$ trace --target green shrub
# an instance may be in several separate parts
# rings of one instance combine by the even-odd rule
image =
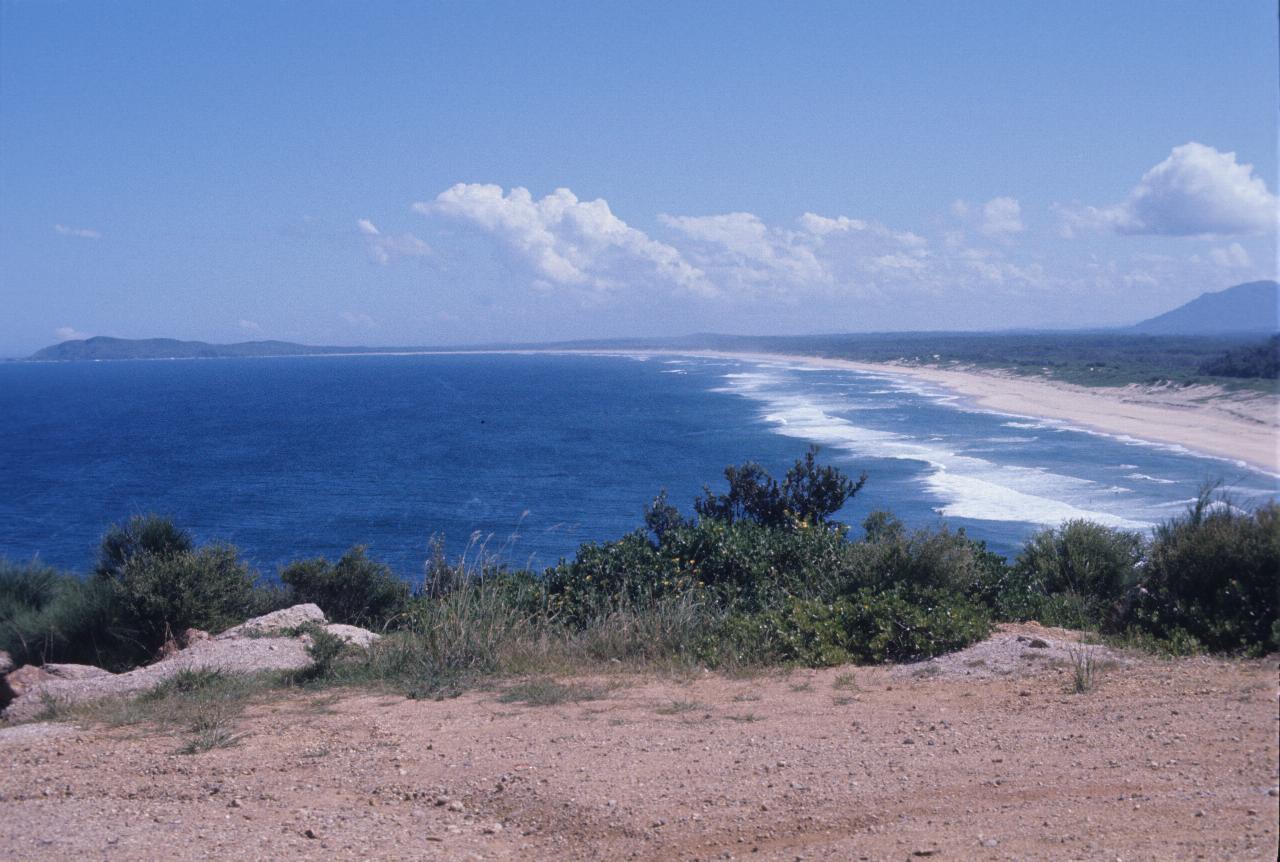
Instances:
[[[280,572],[280,580],[287,586],[297,601],[316,603],[331,621],[350,625],[383,628],[404,609],[409,597],[409,585],[396,577],[386,565],[369,559],[363,546],[356,546],[349,550],[334,565],[323,557],[291,563]]]
[[[849,547],[843,530],[831,530],[815,527],[794,530],[745,522],[729,524],[718,521],[705,521],[669,533],[658,552],[676,567],[676,581],[687,588],[708,591],[714,600],[726,607],[751,610],[773,606],[789,597],[826,594],[846,580]]]
[[[229,545],[209,545],[193,551],[173,551],[166,553],[140,552],[129,558],[120,569],[106,579],[114,590],[122,620],[131,628],[143,649],[153,653],[170,637],[192,627],[217,632],[244,621],[254,609],[256,600],[253,574],[239,558],[237,550]]]
[[[102,577],[119,578],[130,560],[144,554],[162,556],[193,551],[194,544],[190,533],[175,526],[170,519],[153,514],[133,516],[125,522],[111,526],[101,540],[95,574]]]
[[[1280,579],[1280,504],[1269,502],[1250,513],[1234,508],[1228,500],[1206,489],[1184,515],[1157,528],[1139,589],[1129,611],[1128,620],[1160,638],[1192,638],[1212,650],[1241,651],[1258,654],[1279,648],[1277,620]]]
[[[312,660],[312,665],[296,673],[294,678],[299,682],[308,683],[326,680],[334,676],[338,669],[338,660],[347,650],[347,644],[345,640],[317,625],[307,626],[304,633],[311,639],[307,647],[307,654]]]
[[[49,605],[56,599],[65,577],[56,570],[37,561],[26,564],[17,564],[0,558],[0,620],[7,620],[25,612],[39,610]]]
[[[985,550],[985,545],[967,538],[963,530],[952,531],[944,525],[935,530],[907,531],[904,525],[888,512],[874,512],[864,521],[865,539],[855,546],[851,561],[855,588],[865,586],[884,589],[902,586],[945,590],[968,594],[978,590],[981,585],[1001,576],[1005,567],[1004,559]]]
[[[880,592],[866,590],[832,601],[813,599],[793,599],[782,609],[751,615],[736,615],[728,620],[720,634],[739,660],[769,663],[780,661],[815,666],[827,666],[848,662],[875,663],[919,660],[965,647],[990,633],[990,621],[985,610],[956,594],[933,590],[913,591],[899,588]]]
[[[9,652],[17,664],[56,662],[86,663],[119,670],[132,664],[140,653],[133,633],[122,621],[115,595],[108,585],[94,580],[86,581],[37,563],[15,564],[0,559],[0,649]]]
[[[797,460],[780,485],[761,465],[753,462],[725,468],[724,473],[730,487],[726,494],[715,494],[706,486],[703,497],[694,503],[699,517],[729,523],[748,521],[762,526],[793,529],[822,525],[862,488],[866,480],[865,473],[855,483],[834,466],[818,466],[816,461],[817,447],[810,447],[803,460]]]
[[[1072,520],[1059,527],[1040,531],[1029,540],[1018,557],[1015,565],[1028,581],[1038,586],[1045,595],[1068,593],[1083,597],[1101,606],[1115,604],[1136,584],[1138,566],[1143,560],[1145,549],[1143,538],[1136,533],[1110,528],[1085,520]]]
[[[678,563],[655,550],[642,531],[635,531],[616,541],[603,544],[585,543],[578,550],[572,561],[561,560],[557,565],[546,570],[543,577],[548,598],[548,612],[564,624],[581,626],[596,618],[610,614],[624,607],[634,607],[667,595],[675,595],[696,583],[681,575]]]
[[[789,597],[827,594],[847,581],[850,548],[843,531],[818,528],[790,529],[763,526],[747,521],[728,522],[706,519],[666,529],[656,547],[639,530],[613,543],[582,545],[573,561],[564,561],[544,573],[550,608],[565,623],[578,625],[618,611],[686,595],[725,609],[756,610],[778,605]]]
[[[655,537],[657,544],[660,544],[665,534],[670,530],[685,525],[685,520],[677,508],[669,502],[666,490],[662,489],[652,502],[645,507],[644,518],[646,527]]]

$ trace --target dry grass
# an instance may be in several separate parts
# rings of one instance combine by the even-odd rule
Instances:
[[[1095,651],[1091,646],[1072,647],[1069,651],[1069,658],[1072,669],[1072,689],[1074,693],[1083,694],[1091,691],[1096,687],[1100,668]]]
[[[678,715],[692,712],[706,708],[705,705],[695,701],[690,701],[676,700],[665,706],[660,707],[655,710],[658,715]]]
[[[612,686],[576,682],[564,683],[548,678],[539,678],[525,681],[509,686],[499,695],[498,700],[503,703],[521,703],[531,706],[548,706],[604,699],[613,690]]]

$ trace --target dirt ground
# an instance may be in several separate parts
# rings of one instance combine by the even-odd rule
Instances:
[[[251,706],[238,721],[239,743],[193,755],[178,754],[179,739],[149,728],[30,724],[0,730],[0,857],[7,859],[635,859],[1275,859],[1277,846],[1277,662],[1107,656],[1095,690],[1072,694],[1072,667],[1060,657],[1067,633],[1021,625],[946,661],[905,668],[844,668],[740,678],[712,674],[655,678],[618,674],[577,682],[569,690],[595,699],[534,704],[510,701],[512,682],[445,701],[413,701],[381,694],[289,695]],[[524,693],[555,702],[565,690],[550,686]]]

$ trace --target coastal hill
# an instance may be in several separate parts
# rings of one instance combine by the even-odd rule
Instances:
[[[214,344],[198,341],[184,341],[170,338],[128,339],[100,336],[66,341],[39,350],[29,358],[35,361],[205,358],[261,357],[370,352],[371,348],[355,347],[312,346],[282,341],[256,341],[226,344]]]
[[[1132,331],[1144,334],[1185,335],[1201,335],[1231,333],[1273,333],[1280,329],[1280,284],[1274,281],[1258,281],[1237,285],[1218,292],[1206,293],[1177,308],[1134,325]]]
[[[1054,365],[1067,354],[1084,353],[1090,365],[1114,361],[1116,353],[1175,353],[1195,366],[1236,346],[1244,337],[1280,332],[1280,284],[1274,281],[1257,281],[1207,293],[1175,309],[1126,328],[1106,330],[1039,332],[899,332],[788,336],[739,336],[707,333],[667,338],[591,339],[544,343],[470,345],[465,349],[711,349],[813,353],[872,361],[902,360],[917,354],[957,361],[1035,366]],[[402,352],[416,352],[441,348],[413,347],[320,346],[273,340],[220,344],[164,338],[134,339],[96,336],[47,346],[28,358],[37,361],[265,357]],[[1131,336],[1227,336],[1230,343],[1134,341]]]

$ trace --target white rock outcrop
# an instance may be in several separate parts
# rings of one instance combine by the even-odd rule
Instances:
[[[349,645],[364,648],[368,648],[381,639],[381,635],[366,629],[354,626],[342,624],[328,624],[323,627],[325,631],[342,639]]]
[[[297,630],[310,625],[320,626],[354,646],[367,648],[381,637],[373,632],[353,626],[329,624],[320,608],[313,604],[302,604],[249,620],[212,638],[198,637],[185,638],[189,645],[152,664],[119,674],[84,665],[51,664],[41,667],[25,666],[10,674],[15,683],[14,698],[1,715],[9,721],[24,721],[34,719],[52,703],[74,705],[107,698],[134,695],[154,688],[165,680],[184,670],[215,670],[231,674],[249,674],[267,671],[295,671],[310,667],[313,662],[307,650],[311,638]]]
[[[327,621],[322,609],[312,603],[306,603],[279,610],[249,620],[215,636],[214,640],[225,640],[287,634],[292,634],[305,625],[325,625]]]

